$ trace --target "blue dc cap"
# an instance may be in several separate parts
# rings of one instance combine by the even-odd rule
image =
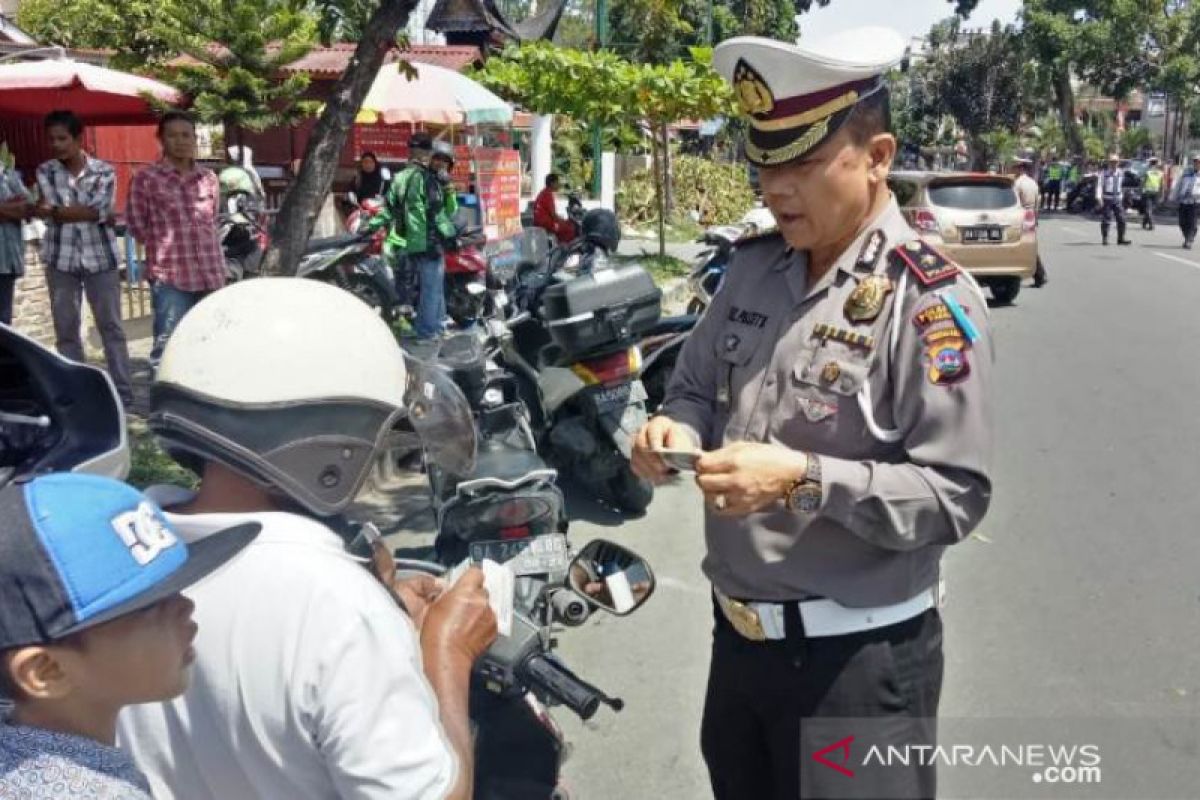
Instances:
[[[187,547],[179,538],[159,508],[137,490],[116,480],[89,475],[62,473],[48,475],[0,490],[0,649],[51,641],[155,604],[186,588],[227,562],[258,534],[257,523],[224,530]]]

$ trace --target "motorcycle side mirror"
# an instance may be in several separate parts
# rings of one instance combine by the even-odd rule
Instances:
[[[593,606],[618,616],[626,616],[640,607],[649,599],[656,585],[655,577],[647,561],[623,546],[599,538],[588,543],[572,561],[568,571],[568,586],[578,595]]]

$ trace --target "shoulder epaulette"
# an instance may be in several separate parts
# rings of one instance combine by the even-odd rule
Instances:
[[[951,281],[960,273],[960,267],[921,239],[915,239],[895,247],[888,256],[898,265],[902,265],[910,271],[923,287],[932,287]]]

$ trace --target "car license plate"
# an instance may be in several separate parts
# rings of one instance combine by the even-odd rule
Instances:
[[[962,229],[962,239],[964,243],[999,242],[1003,241],[1004,232],[1002,227],[998,226],[976,226],[972,227],[967,227]]]

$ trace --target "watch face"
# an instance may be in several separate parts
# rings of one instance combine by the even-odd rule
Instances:
[[[820,486],[809,484],[805,484],[796,488],[793,493],[793,507],[800,512],[812,513],[820,509],[823,493]]]

